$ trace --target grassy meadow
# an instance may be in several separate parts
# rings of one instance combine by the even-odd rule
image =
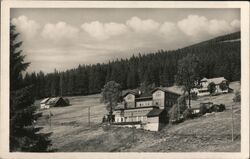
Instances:
[[[185,122],[175,125],[168,125],[162,130],[158,132],[152,132],[144,130],[128,128],[111,127],[108,129],[103,129],[101,123],[103,115],[107,113],[104,104],[100,102],[101,96],[100,94],[85,96],[68,97],[72,106],[66,107],[56,107],[45,110],[39,110],[43,112],[43,117],[37,122],[38,126],[44,127],[43,132],[53,132],[51,137],[52,143],[52,148],[59,152],[238,152],[240,151],[241,107],[240,103],[234,103],[233,101],[234,93],[222,94],[224,95],[201,97],[192,103],[192,107],[198,107],[200,102],[206,102],[210,101],[216,104],[225,104],[227,109],[223,112],[213,113],[207,114],[199,118],[183,121]],[[231,142],[231,108],[232,104],[234,109],[234,123],[235,141]],[[240,82],[233,82],[229,85],[235,91],[240,89]],[[88,124],[88,107],[90,107],[90,127]],[[51,121],[47,118],[50,111],[53,115]]]

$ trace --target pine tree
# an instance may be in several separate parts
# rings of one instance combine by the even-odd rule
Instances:
[[[50,133],[46,134],[38,132],[43,128],[39,127],[36,127],[35,123],[40,116],[41,118],[42,113],[36,113],[36,107],[32,105],[34,102],[34,95],[32,91],[32,86],[25,86],[22,80],[22,72],[25,71],[29,64],[24,62],[24,57],[26,56],[21,55],[22,50],[20,49],[22,42],[18,42],[17,38],[19,34],[15,32],[15,26],[11,24],[10,29],[10,151],[15,152],[15,151],[34,152],[43,152],[48,150],[48,148],[51,144],[49,139]]]

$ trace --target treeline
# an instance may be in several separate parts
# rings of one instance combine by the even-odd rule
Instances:
[[[61,95],[65,96],[78,95],[84,95],[98,93],[100,92],[106,82],[113,80],[121,84],[122,89],[131,89],[141,86],[139,85],[170,86],[175,83],[175,75],[177,71],[177,65],[178,61],[189,54],[194,54],[199,58],[202,65],[201,76],[209,78],[222,76],[231,81],[240,80],[241,74],[240,45],[240,41],[226,42],[222,42],[224,41],[236,39],[240,39],[240,32],[235,33],[223,36],[191,46],[180,49],[169,51],[160,50],[155,53],[134,55],[128,59],[118,59],[105,64],[85,65],[79,65],[78,68],[72,69],[62,72],[54,71],[54,73],[44,74],[43,72],[26,74],[23,80],[25,84],[33,84],[33,93],[37,99],[50,96],[56,96]]]

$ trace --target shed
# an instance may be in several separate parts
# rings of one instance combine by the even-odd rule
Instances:
[[[158,131],[162,129],[167,123],[167,113],[165,109],[154,109],[150,111],[147,115],[147,123],[145,129],[152,131]]]
[[[55,98],[51,98],[47,101],[47,105],[54,107],[56,107],[69,106],[69,102],[64,99],[65,98],[59,97],[53,97]]]

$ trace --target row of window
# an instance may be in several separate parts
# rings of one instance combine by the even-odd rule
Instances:
[[[115,118],[115,122],[133,122],[142,121],[142,122],[147,120],[147,117],[145,116],[136,116],[132,117],[119,117]]]

